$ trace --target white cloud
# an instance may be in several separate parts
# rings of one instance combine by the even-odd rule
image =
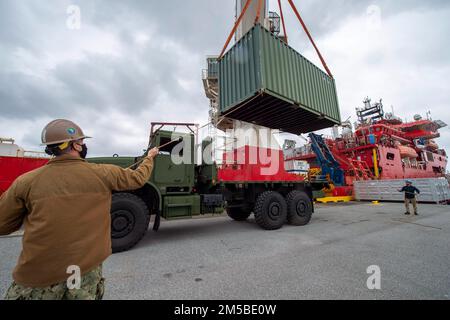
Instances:
[[[53,117],[66,117],[76,121],[96,138],[89,142],[91,154],[99,155],[116,153],[134,155],[146,146],[151,121],[171,121],[207,123],[209,102],[205,97],[200,76],[205,64],[205,55],[218,53],[231,27],[234,14],[232,1],[161,2],[157,5],[144,1],[79,1],[82,12],[82,30],[73,32],[65,27],[66,8],[70,1],[54,2],[50,5],[39,2],[4,1],[0,3],[0,24],[5,21],[9,32],[0,34],[0,79],[15,86],[0,88],[1,108],[17,108],[16,113],[3,109],[0,118],[1,135],[14,136],[18,142],[28,148],[35,148],[39,145],[40,130]],[[305,0],[299,6],[329,65],[336,78],[343,119],[354,114],[354,108],[360,106],[365,96],[371,96],[373,100],[383,98],[387,109],[394,105],[398,114],[411,119],[415,113],[425,114],[425,110],[432,110],[434,117],[450,122],[447,104],[449,89],[447,78],[450,66],[448,51],[450,7],[434,6],[431,1],[417,6],[418,1],[401,2],[373,1],[379,4],[380,24],[373,23],[378,10],[367,10],[367,5],[359,1],[319,1]],[[291,45],[319,65],[320,64],[296,19],[285,7]],[[450,135],[447,127],[440,142],[448,149],[450,145]]]
[[[366,10],[346,20],[337,30],[318,39],[318,43],[337,82],[342,118],[352,117],[352,121],[356,121],[355,108],[361,106],[364,98],[369,95],[374,101],[383,98],[386,111],[391,112],[391,106],[395,107],[396,114],[404,119],[412,120],[415,114],[420,114],[425,117],[426,111],[431,110],[433,117],[450,124],[450,113],[447,112],[450,87],[448,76],[450,72],[450,57],[444,47],[450,33],[448,26],[449,8],[438,10],[407,11],[385,17],[382,14],[380,24],[375,28],[369,22]],[[450,150],[450,139],[447,128],[441,130],[443,138],[439,140],[442,147]],[[311,49],[303,54],[321,67],[320,61]],[[432,24],[433,28],[426,28]]]

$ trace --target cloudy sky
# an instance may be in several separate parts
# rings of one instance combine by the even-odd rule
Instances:
[[[208,123],[208,101],[204,95],[200,71],[205,68],[205,56],[219,53],[234,22],[234,0],[126,0],[0,0],[0,136],[14,137],[26,149],[39,149],[40,133],[45,124],[56,118],[72,119],[85,129],[86,133],[95,137],[89,144],[91,155],[136,155],[147,145],[150,121],[159,121]],[[434,119],[441,119],[450,124],[449,94],[450,90],[450,0],[296,0],[298,6],[337,81],[342,118],[356,120],[354,109],[362,104],[363,97],[370,96],[374,100],[382,98],[388,112],[393,105],[396,114],[410,120],[418,113],[423,115],[430,110]],[[314,62],[319,63],[309,43],[286,4],[285,10],[291,46]],[[81,15],[81,29],[73,29],[73,17],[72,4],[79,7]],[[450,151],[450,130],[442,129],[441,145]]]

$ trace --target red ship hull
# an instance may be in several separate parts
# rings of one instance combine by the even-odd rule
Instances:
[[[5,192],[18,177],[23,174],[43,166],[50,160],[48,159],[37,158],[17,157],[12,157],[0,156],[0,195]]]
[[[413,122],[403,123],[401,119],[390,114],[385,116],[381,102],[374,105],[370,104],[370,100],[366,100],[364,109],[357,109],[360,120],[355,131],[351,130],[352,124],[344,123],[342,134],[335,130],[335,138],[324,138],[327,147],[344,172],[346,185],[352,185],[354,180],[383,179],[408,179],[445,177],[448,162],[448,158],[445,150],[441,149],[434,140],[440,137],[439,129],[448,126],[440,120],[422,119],[418,114]],[[293,155],[286,160],[303,160],[308,162],[312,168],[320,167],[317,162],[316,157],[311,148],[306,147],[295,149]]]

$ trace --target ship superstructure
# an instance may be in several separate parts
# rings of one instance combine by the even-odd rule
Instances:
[[[326,144],[332,155],[339,163],[345,174],[345,181],[346,185],[352,185],[354,180],[385,179],[405,179],[445,177],[448,159],[446,151],[438,146],[436,139],[440,137],[439,130],[447,126],[443,121],[433,120],[428,113],[426,118],[416,114],[413,121],[405,121],[391,113],[385,113],[382,101],[373,103],[367,98],[364,102],[364,107],[355,109],[359,120],[354,126],[348,122],[344,122],[341,128],[335,127],[333,131],[333,137],[323,137]],[[310,143],[301,148],[286,150],[286,161],[307,161],[312,168],[320,168],[316,154]]]

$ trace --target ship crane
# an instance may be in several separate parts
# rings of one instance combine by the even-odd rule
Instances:
[[[344,172],[339,162],[335,158],[332,153],[322,136],[310,132],[309,137],[311,141],[311,146],[313,150],[316,155],[318,162],[322,172],[322,175],[329,178],[333,184],[337,186],[341,186],[345,184]]]

